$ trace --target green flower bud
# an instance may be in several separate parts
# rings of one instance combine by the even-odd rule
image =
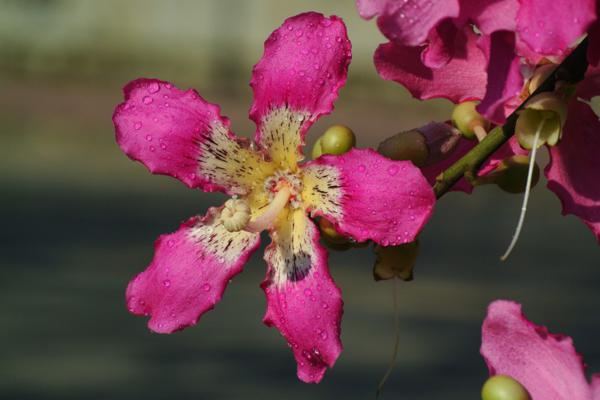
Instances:
[[[333,125],[326,130],[319,140],[321,148],[322,154],[331,154],[338,155],[346,152],[356,145],[356,139],[354,134],[351,129],[343,125]]]
[[[468,139],[475,139],[476,135],[474,131],[475,127],[481,127],[486,131],[489,127],[489,122],[480,114],[476,110],[477,102],[472,101],[468,101],[456,105],[451,115],[451,119],[455,127]]]
[[[401,132],[382,141],[377,149],[379,153],[393,160],[411,160],[416,167],[423,167],[434,164],[448,157],[454,149],[460,138],[459,132],[448,124],[432,122],[425,126],[407,131]]]
[[[315,143],[312,149],[312,158],[315,159],[321,156],[323,153],[321,145],[321,138],[319,138]]]
[[[330,221],[325,218],[319,218],[318,225],[320,229],[322,236],[327,242],[336,244],[349,243],[346,237],[338,233],[334,226]]]
[[[524,109],[519,114],[515,128],[515,133],[520,144],[524,149],[532,150],[535,135],[539,131],[538,147],[545,144],[553,146],[557,144],[562,135],[562,127],[566,119],[567,109],[567,105],[560,97],[553,93],[547,92],[535,96],[526,103]]]
[[[513,378],[503,375],[496,375],[489,378],[485,383],[482,389],[482,400],[531,400],[531,398],[525,387]]]
[[[417,239],[416,241],[396,246],[383,246],[377,245],[374,250],[376,255],[376,259],[373,272],[374,278],[376,281],[389,279],[397,277],[405,281],[409,281],[413,279],[413,270],[419,251],[419,243]]]
[[[526,187],[529,164],[529,157],[522,155],[515,155],[504,160],[497,166],[495,170],[491,172],[483,178],[479,178],[478,184],[486,184],[493,183],[497,185],[503,190],[510,193],[521,193],[525,191]],[[531,187],[535,187],[539,179],[540,171],[536,162],[533,171]]]

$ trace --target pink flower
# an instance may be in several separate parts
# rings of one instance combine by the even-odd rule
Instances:
[[[384,79],[393,80],[403,85],[416,97],[422,100],[437,97],[446,98],[454,102],[469,100],[481,100],[478,110],[496,123],[501,123],[512,110],[511,103],[521,93],[524,77],[521,69],[534,66],[544,57],[562,58],[568,53],[572,44],[588,30],[596,19],[596,6],[594,0],[481,0],[357,0],[357,7],[362,17],[367,19],[377,16],[378,27],[391,42],[380,45],[375,54],[375,62],[378,72]],[[472,28],[472,24],[477,27],[477,34]]]
[[[491,375],[500,374],[510,376],[524,385],[534,400],[600,400],[600,374],[593,375],[590,385],[586,377],[584,365],[581,357],[576,353],[571,337],[549,333],[546,327],[537,325],[526,319],[521,310],[521,305],[510,301],[498,300],[490,304],[482,329],[482,340],[481,351]]]
[[[600,244],[600,181],[597,176],[600,171],[600,122],[599,117],[585,101],[590,101],[593,97],[600,96],[600,68],[589,67],[584,80],[578,84],[575,95],[569,104],[567,117],[562,138],[556,146],[549,147],[550,161],[544,172],[548,180],[548,188],[556,194],[561,201],[563,214],[572,214],[580,218],[593,232]]]
[[[255,146],[231,133],[229,120],[221,115],[219,107],[204,100],[193,90],[183,91],[166,82],[152,79],[138,79],[125,86],[125,102],[117,107],[113,118],[118,143],[130,158],[140,161],[153,173],[173,176],[191,188],[222,192],[233,197],[222,206],[209,209],[205,216],[188,219],[175,233],[162,235],[155,243],[155,256],[148,268],[130,282],[126,295],[128,308],[133,314],[150,316],[148,327],[157,333],[171,333],[197,323],[201,315],[218,303],[229,280],[242,271],[242,266],[259,246],[260,230],[268,229],[272,240],[264,252],[268,270],[262,285],[268,303],[263,322],[279,330],[293,351],[298,367],[298,377],[305,382],[320,382],[327,367],[332,367],[341,351],[340,330],[342,303],[340,291],[331,278],[327,265],[327,253],[319,242],[319,232],[307,214],[327,218],[342,233],[359,241],[373,240],[386,246],[412,241],[429,218],[435,201],[431,188],[418,169],[408,162],[390,161],[371,150],[353,150],[341,156],[325,156],[303,164],[302,148],[307,130],[321,115],[330,113],[339,90],[345,83],[352,49],[343,22],[334,16],[328,18],[316,13],[307,13],[290,18],[266,40],[263,57],[254,68],[251,85],[255,95],[249,117],[256,123]]]

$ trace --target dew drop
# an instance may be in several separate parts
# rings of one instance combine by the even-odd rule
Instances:
[[[328,307],[329,307],[327,303],[323,302],[321,305],[323,309],[328,309]]]
[[[173,248],[174,246],[174,241],[170,239],[167,241],[167,245],[169,248]]]
[[[140,130],[142,127],[142,123],[138,121],[138,123],[137,121],[134,125],[134,129],[136,130]]]
[[[157,149],[153,146],[150,146],[149,149],[152,153],[153,152]]]
[[[395,165],[391,165],[388,169],[388,174],[391,176],[393,176],[397,174],[398,172],[398,167]]]
[[[304,294],[307,296],[311,296],[312,294],[312,293],[311,289],[307,288],[305,289],[304,290]]]
[[[358,170],[359,172],[364,173],[366,170],[366,166],[361,164],[360,166],[359,164]]]
[[[211,285],[207,283],[205,283],[202,287],[202,288],[205,292],[209,292],[211,289]]]
[[[149,85],[148,90],[149,93],[155,93],[159,91],[160,89],[160,87],[158,83],[156,82],[154,82]],[[169,87],[169,85],[166,86]]]
[[[326,331],[322,331],[320,334],[320,336],[322,340],[326,340],[328,337],[328,333]]]
[[[147,105],[151,104],[153,101],[152,97],[148,96],[145,96],[143,99],[143,103]]]
[[[152,141],[152,136],[148,134],[149,135],[145,135],[147,136],[145,137],[147,141]]]
[[[167,279],[163,281],[163,286],[167,288],[171,286],[171,281]]]
[[[160,145],[161,149],[165,150],[167,147],[165,143],[161,143]]]

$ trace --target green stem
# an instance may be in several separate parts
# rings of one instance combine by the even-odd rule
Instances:
[[[433,189],[438,199],[451,189],[454,184],[464,176],[469,177],[474,177],[480,167],[494,152],[514,135],[514,130],[518,114],[528,99],[526,99],[507,119],[504,125],[493,130],[478,144],[466,154],[438,176]],[[579,82],[583,77],[588,65],[586,57],[588,40],[586,37],[579,45],[557,68],[529,98],[541,93],[554,90],[555,84],[558,80],[573,83]]]

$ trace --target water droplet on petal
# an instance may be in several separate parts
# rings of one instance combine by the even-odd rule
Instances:
[[[142,123],[138,121],[138,123],[137,121],[134,125],[134,129],[136,130],[140,130],[142,127]]]
[[[359,164],[358,170],[359,172],[364,173],[366,170],[366,166],[361,164],[360,166]]]
[[[171,281],[167,279],[163,281],[163,286],[168,288],[169,287],[171,286]]]
[[[211,285],[207,283],[205,283],[202,287],[202,288],[205,292],[209,292],[211,289]]]
[[[174,246],[174,241],[170,239],[167,241],[167,245],[169,248],[173,248]]]
[[[148,90],[148,92],[151,93],[155,93],[159,91],[160,89],[160,87],[158,83],[157,82],[153,82],[149,85]],[[169,85],[166,86],[169,87]]]
[[[394,165],[391,165],[388,169],[388,174],[392,176],[396,175],[398,172],[398,166]]]
[[[143,103],[147,105],[151,104],[153,101],[152,97],[148,96],[145,96],[143,99]]]
[[[147,141],[152,141],[152,136],[148,134],[149,135],[145,135],[147,136],[145,137]]]
[[[153,152],[157,149],[153,146],[150,146],[149,149],[152,153]]]
[[[305,289],[304,290],[304,294],[307,296],[311,296],[312,294],[312,293],[311,289],[307,288]]]

